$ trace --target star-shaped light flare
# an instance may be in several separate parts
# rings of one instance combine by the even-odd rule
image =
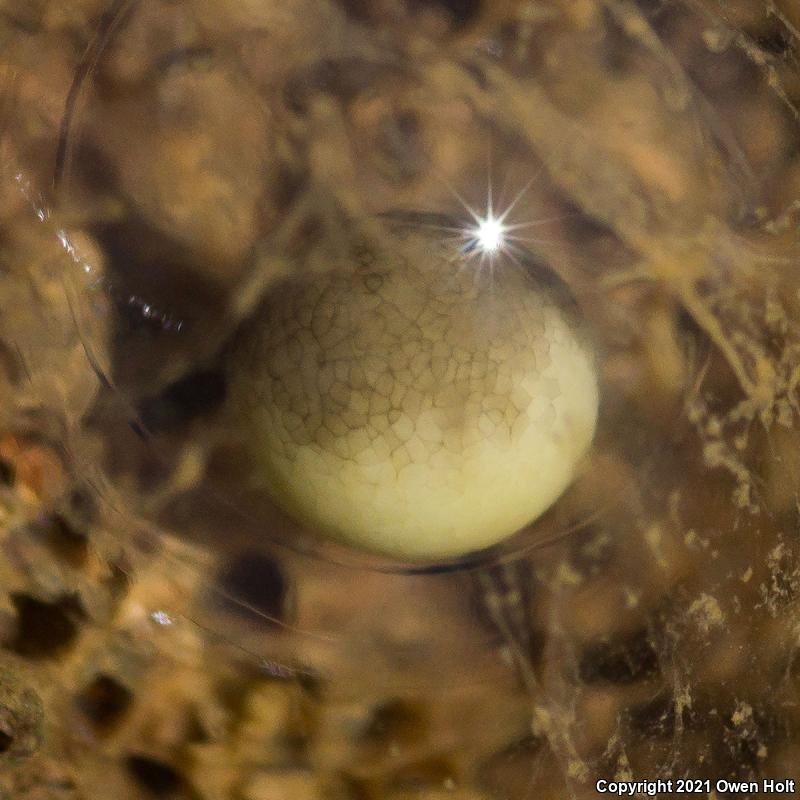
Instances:
[[[488,254],[492,254],[501,251],[505,243],[505,228],[501,220],[488,216],[479,222],[474,232],[476,246]]]
[[[547,242],[549,240],[522,233],[525,230],[558,222],[576,215],[571,213],[550,217],[541,217],[522,222],[512,222],[512,213],[538,176],[538,172],[499,213],[495,212],[492,182],[490,171],[487,187],[485,209],[482,213],[468,203],[449,181],[440,176],[441,180],[466,213],[461,219],[454,219],[451,225],[432,224],[428,226],[447,235],[446,239],[454,245],[453,255],[456,259],[474,267],[477,260],[478,273],[488,268],[489,275],[493,274],[494,267],[503,259],[509,259],[519,266],[526,260],[526,244]]]
[[[518,263],[518,258],[524,251],[523,242],[537,240],[520,234],[523,229],[554,222],[563,217],[533,220],[519,223],[510,223],[510,216],[535,179],[531,179],[502,211],[495,213],[492,186],[490,177],[487,188],[485,212],[481,213],[467,203],[461,195],[450,185],[450,190],[471,218],[459,227],[451,230],[459,245],[459,252],[470,260],[477,259],[480,267],[488,266],[493,268],[497,260],[504,256]]]

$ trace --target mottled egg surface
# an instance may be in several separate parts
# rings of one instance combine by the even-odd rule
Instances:
[[[394,236],[386,248],[360,248],[351,259],[273,290],[243,330],[229,363],[232,406],[246,431],[247,443],[267,490],[281,507],[315,529],[356,546],[408,560],[426,560],[458,556],[496,544],[542,514],[566,488],[593,437],[597,417],[598,393],[592,353],[574,303],[557,280],[542,278],[541,268],[502,256],[481,260],[426,232],[413,231]]]

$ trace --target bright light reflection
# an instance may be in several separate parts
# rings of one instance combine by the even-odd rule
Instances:
[[[502,255],[510,256],[514,260],[512,241],[521,238],[514,233],[527,225],[505,223],[507,219],[532,182],[527,184],[501,213],[495,214],[491,178],[487,190],[485,212],[481,214],[467,203],[451,186],[450,189],[472,219],[472,224],[461,229],[458,233],[459,237],[464,243],[461,248],[462,253],[471,258],[477,257],[481,265],[487,263],[492,267],[496,258]]]
[[[535,180],[535,176],[524,186],[508,204],[502,203],[499,211],[495,211],[494,195],[490,173],[482,214],[468,203],[451,184],[445,181],[446,186],[461,205],[471,220],[465,219],[451,227],[435,225],[433,227],[447,233],[467,263],[476,263],[480,270],[485,267],[491,271],[501,259],[508,258],[519,266],[526,251],[526,242],[538,243],[548,240],[522,234],[526,231],[559,222],[573,215],[568,214],[537,218],[521,222],[514,222],[512,216],[518,204]]]
[[[492,254],[499,252],[503,247],[505,239],[505,228],[500,220],[491,216],[479,221],[475,233],[476,243],[484,252]]]

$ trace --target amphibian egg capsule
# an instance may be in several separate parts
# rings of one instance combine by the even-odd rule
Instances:
[[[496,544],[542,514],[568,486],[594,435],[599,396],[592,354],[574,307],[551,281],[542,280],[524,266],[501,257],[483,266],[425,231],[392,232],[371,255],[288,284],[272,292],[242,332],[230,358],[229,397],[265,486],[279,506],[315,529],[361,548],[415,561],[455,557]]]

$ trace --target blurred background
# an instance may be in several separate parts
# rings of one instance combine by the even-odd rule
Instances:
[[[86,0],[0,0],[0,798],[38,800],[118,797],[256,800],[474,800],[594,797],[596,780],[800,778],[798,540],[800,329],[800,7],[792,0]],[[252,466],[237,448],[237,420],[226,411],[225,346],[272,286],[345,259],[359,236],[382,237],[375,215],[391,211],[465,216],[462,201],[482,210],[490,181],[499,208],[517,198],[511,221],[534,224],[524,246],[567,284],[596,343],[601,389],[600,423],[592,451],[573,486],[541,520],[481,558],[412,569],[327,544],[247,488]]]

